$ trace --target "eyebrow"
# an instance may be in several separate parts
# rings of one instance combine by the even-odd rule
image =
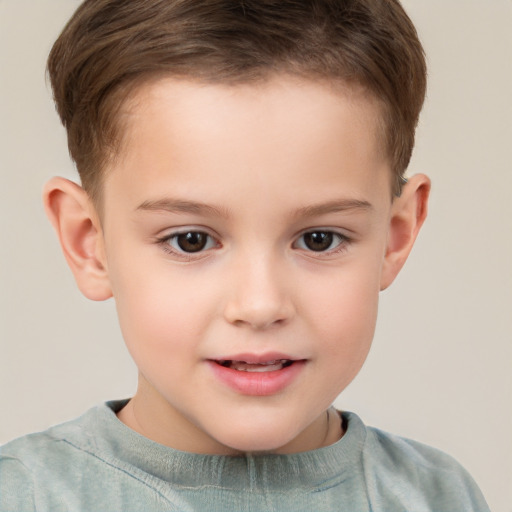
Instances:
[[[225,218],[229,217],[229,211],[210,205],[187,200],[168,198],[144,201],[135,210],[150,211],[160,211],[172,213],[187,213],[199,215],[212,215]],[[367,211],[373,210],[373,206],[368,202],[363,200],[347,199],[340,199],[314,205],[310,205],[299,209],[294,213],[293,217],[314,217],[334,213],[358,210]]]
[[[351,211],[372,211],[373,207],[369,201],[353,199],[342,199],[325,202],[320,204],[307,206],[299,209],[295,214],[296,217],[312,217],[324,215],[332,213]]]
[[[228,217],[228,212],[227,211],[208,204],[179,199],[168,198],[144,201],[135,210],[150,211],[160,211],[172,213],[187,213],[201,215],[212,215],[220,217]]]

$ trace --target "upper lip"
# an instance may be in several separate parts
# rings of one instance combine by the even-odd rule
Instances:
[[[301,358],[297,358],[284,353],[272,352],[267,352],[260,354],[248,353],[244,353],[229,355],[224,356],[220,357],[211,358],[210,360],[215,361],[233,361],[244,362],[250,364],[258,364],[274,362],[280,360],[295,361],[302,360]]]

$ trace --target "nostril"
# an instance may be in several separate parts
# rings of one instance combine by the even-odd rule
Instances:
[[[279,276],[265,272],[252,273],[248,271],[239,275],[239,279],[232,275],[233,288],[231,297],[228,296],[224,309],[224,316],[228,322],[239,327],[249,327],[260,330],[284,325],[294,315],[294,309],[287,285]]]
[[[236,326],[241,327],[247,326],[255,330],[264,330],[269,329],[275,327],[283,326],[288,320],[284,318],[280,318],[269,320],[265,320],[245,318],[246,319],[239,319],[229,323],[231,323]]]

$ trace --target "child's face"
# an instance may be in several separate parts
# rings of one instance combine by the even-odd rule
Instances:
[[[261,85],[236,86],[210,85],[164,80],[141,89],[128,117],[127,137],[121,159],[107,174],[104,186],[104,237],[107,272],[126,343],[140,371],[139,389],[126,422],[149,437],[179,449],[213,453],[270,450],[285,452],[316,448],[325,434],[325,410],[358,373],[370,348],[375,326],[379,290],[385,285],[384,269],[392,208],[390,171],[377,134],[377,105],[354,91],[336,92],[322,85],[280,77]]]

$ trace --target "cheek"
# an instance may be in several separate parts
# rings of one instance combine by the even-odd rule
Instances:
[[[338,294],[321,315],[322,322],[320,326],[324,339],[329,341],[333,351],[346,356],[359,350],[367,352],[373,336],[376,322],[378,305],[378,294],[360,292],[360,290],[352,290],[352,294],[348,288],[341,298]]]
[[[198,342],[200,332],[211,313],[205,306],[209,291],[203,287],[199,290],[196,285],[183,277],[184,272],[177,272],[164,262],[161,266],[152,261],[146,265],[144,261],[133,259],[130,265],[123,268],[119,266],[120,272],[115,278],[114,295],[123,337],[132,356],[138,365],[144,366],[144,361],[156,363],[165,361],[168,366],[170,361],[176,360],[174,356],[186,350],[192,350]]]
[[[377,318],[379,291],[378,265],[352,265],[346,269],[341,269],[321,286],[315,288],[315,293],[311,295],[307,308],[313,312],[318,337],[325,351],[332,359],[333,364],[342,365],[349,374],[357,372],[367,356],[373,337]]]

